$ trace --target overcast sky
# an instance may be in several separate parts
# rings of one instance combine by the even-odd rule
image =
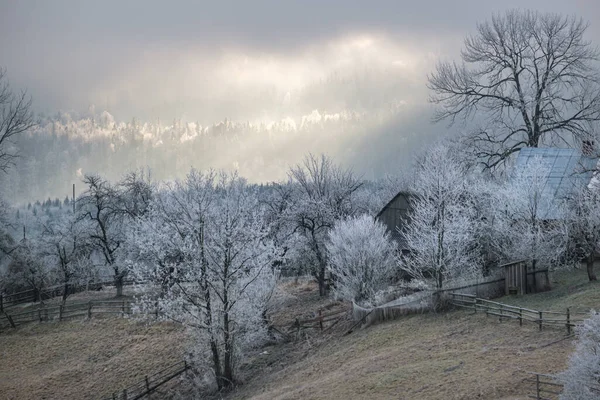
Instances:
[[[474,30],[477,21],[488,19],[493,12],[520,7],[582,16],[591,23],[587,38],[600,45],[600,2],[596,0],[513,0],[495,1],[473,0],[366,1],[362,0],[220,1],[34,1],[0,0],[0,65],[6,67],[13,86],[27,88],[32,95],[37,109],[49,113],[64,110],[80,111],[95,103],[97,110],[107,108],[121,119],[162,117],[196,119],[251,118],[251,114],[267,115],[272,104],[264,98],[280,96],[282,104],[303,88],[316,85],[336,73],[374,68],[377,72],[376,85],[390,75],[401,80],[399,98],[409,102],[422,103],[426,101],[425,78],[437,59],[457,56],[464,35]]]

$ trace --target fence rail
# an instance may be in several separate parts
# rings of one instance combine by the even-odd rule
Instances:
[[[110,397],[106,397],[102,400],[136,400],[142,398],[156,390],[159,387],[190,369],[190,365],[185,361],[181,361],[165,368],[151,375],[146,375],[143,380],[141,380],[129,386],[118,392],[113,392]]]
[[[324,313],[322,309],[319,309],[316,317],[314,318],[303,320],[296,318],[295,322],[287,327],[286,334],[295,333],[296,335],[300,333],[300,331],[310,329],[316,329],[324,332],[330,329],[346,316],[350,312],[346,309],[329,313]]]
[[[24,291],[12,293],[0,293],[0,312],[6,309],[22,304],[31,303],[35,303],[42,300],[47,300],[63,295],[64,285],[58,285],[40,289],[29,289]],[[112,280],[104,280],[85,284],[69,285],[69,295],[91,290],[98,290],[105,286],[114,286],[115,282],[113,278]],[[123,280],[123,286],[130,286],[136,284],[140,284],[145,282],[129,279]]]
[[[558,400],[563,388],[563,383],[558,383],[555,377],[551,375],[531,372],[529,377],[524,380],[532,385],[528,394],[526,395],[530,398],[540,400]]]
[[[541,332],[544,326],[565,327],[567,334],[572,334],[572,328],[582,323],[585,318],[590,313],[576,312],[572,312],[570,308],[566,308],[566,312],[533,310],[527,308],[514,306],[479,298],[473,295],[458,293],[450,293],[451,297],[450,303],[458,307],[470,309],[475,312],[482,311],[488,316],[494,316],[498,317],[500,321],[507,319],[518,320],[520,325],[525,321],[531,322],[537,324]]]
[[[9,312],[6,308],[0,316],[0,329],[11,327],[15,328],[20,325],[37,321],[41,322],[45,321],[56,320],[60,321],[78,317],[91,318],[93,314],[113,314],[123,315],[131,313],[131,302],[128,300],[95,300],[84,302],[77,302],[55,305],[40,305],[36,308],[18,312]]]

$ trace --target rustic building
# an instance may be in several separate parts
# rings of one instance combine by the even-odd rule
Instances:
[[[382,222],[387,228],[393,240],[398,244],[398,248],[403,251],[408,250],[406,242],[399,231],[410,221],[410,213],[412,209],[411,204],[411,198],[415,195],[405,191],[401,191],[390,201],[388,202],[376,216],[376,219]]]

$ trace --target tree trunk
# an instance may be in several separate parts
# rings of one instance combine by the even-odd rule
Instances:
[[[69,284],[67,280],[65,283],[64,281],[64,287],[63,291],[62,300],[63,304],[65,303],[67,298],[69,294]]]
[[[598,279],[597,278],[594,272],[594,261],[595,257],[594,256],[594,252],[593,252],[587,257],[586,264],[589,281],[595,281]]]
[[[327,287],[325,279],[325,275],[326,269],[324,266],[320,266],[318,279],[319,287],[319,293],[321,297],[325,297],[327,294]]]
[[[211,340],[210,342],[213,361],[213,365],[216,378],[217,386],[219,390],[223,389],[225,387],[224,382],[222,375],[219,355],[218,348],[217,344],[215,340]]]
[[[117,292],[116,296],[120,298],[123,294],[123,282],[124,278],[122,274],[117,273],[115,276],[115,285]]]
[[[533,276],[532,274],[533,283],[532,288],[533,286],[533,293],[537,292],[537,286],[536,271],[536,267],[537,261],[538,260],[534,259],[532,261],[532,268]]]
[[[233,348],[232,343],[233,339],[231,335],[230,329],[230,325],[228,316],[228,312],[226,311],[223,316],[224,332],[224,352],[223,361],[224,367],[223,374],[223,378],[226,388],[232,386],[234,378],[232,356],[233,358]]]

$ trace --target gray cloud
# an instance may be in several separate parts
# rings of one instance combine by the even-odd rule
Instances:
[[[61,109],[85,109],[91,102],[102,108],[106,103],[121,118],[160,116],[171,118],[194,113],[199,109],[215,109],[206,118],[227,114],[227,109],[244,108],[244,101],[239,100],[240,91],[257,90],[257,85],[231,85],[228,77],[215,74],[231,54],[263,60],[271,58],[278,61],[282,70],[305,57],[316,59],[327,56],[327,44],[342,38],[368,34],[386,38],[388,51],[392,45],[425,60],[428,55],[447,57],[457,53],[464,35],[474,29],[476,22],[488,18],[492,12],[518,7],[581,15],[592,22],[588,38],[600,44],[600,25],[595,22],[600,15],[600,4],[593,0],[566,1],[560,0],[506,0],[501,3],[471,0],[451,1],[378,1],[346,0],[324,1],[311,0],[285,1],[268,0],[248,1],[187,1],[175,2],[153,1],[5,1],[0,4],[0,63],[8,68],[9,76],[17,87],[27,87],[35,99],[37,108],[49,112]],[[323,74],[335,73],[337,66],[319,65]],[[262,89],[272,91],[268,81]],[[420,70],[422,80],[427,71]]]

